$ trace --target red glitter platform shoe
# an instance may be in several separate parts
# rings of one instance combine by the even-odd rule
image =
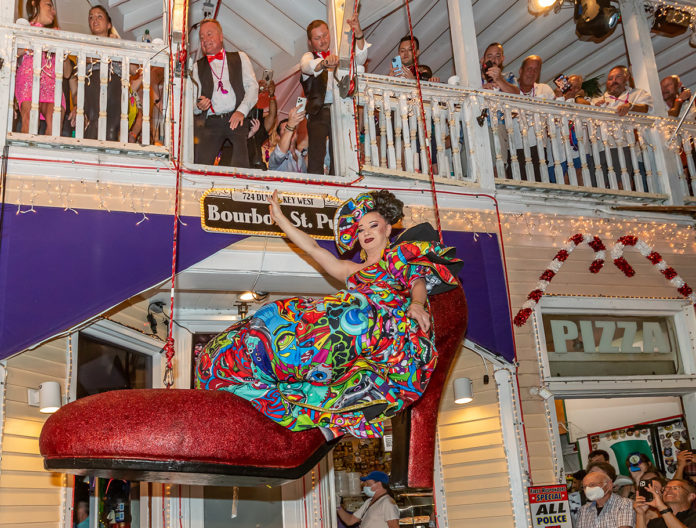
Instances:
[[[319,428],[295,433],[275,423],[253,408],[250,403],[228,392],[180,389],[145,389],[113,391],[83,398],[64,406],[46,421],[40,437],[40,449],[46,470],[119,479],[201,485],[251,486],[264,484],[277,485],[303,476],[332,449],[337,440],[327,442]],[[433,296],[430,300],[439,357],[438,363],[423,397],[410,407],[410,425],[404,453],[409,455],[394,462],[404,467],[393,467],[403,485],[422,488],[432,487],[434,444],[438,408],[444,382],[466,327],[466,301],[461,287]]]

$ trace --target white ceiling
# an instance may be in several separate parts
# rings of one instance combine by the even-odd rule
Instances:
[[[558,13],[536,18],[528,12],[526,0],[474,0],[474,11],[479,51],[496,40],[504,45],[506,57],[506,70],[517,71],[523,58],[530,54],[538,54],[545,60],[541,81],[547,82],[560,73],[578,73],[586,78],[602,75],[602,81],[612,65],[628,63],[621,26],[602,43],[582,42],[576,38],[571,6],[566,6]],[[244,50],[251,58],[259,76],[264,68],[274,68],[276,81],[281,82],[279,101],[291,101],[299,86],[295,67],[306,47],[305,26],[316,17],[326,19],[326,0],[220,0],[218,18],[225,29],[227,49]],[[372,45],[367,71],[385,74],[398,42],[409,31],[403,0],[362,0],[361,5],[361,22]],[[421,42],[421,63],[429,65],[442,79],[454,74],[447,5],[447,0],[410,0],[414,32]],[[139,39],[147,28],[153,37],[162,37],[162,2],[150,0],[106,0],[105,5],[123,38]],[[660,77],[678,73],[687,86],[696,86],[696,55],[688,43],[690,33],[674,38],[653,35],[653,41]],[[88,0],[57,0],[60,25],[64,29],[87,33]],[[196,0],[191,3],[190,22],[194,24],[202,19],[204,0]],[[197,48],[197,33],[191,34],[191,52],[195,55]],[[695,6],[696,0],[678,0]],[[99,0],[89,0],[95,5]],[[212,0],[215,7],[219,0]]]

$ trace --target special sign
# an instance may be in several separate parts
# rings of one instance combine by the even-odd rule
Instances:
[[[227,189],[210,189],[201,198],[201,220],[203,229],[207,231],[264,235],[283,235],[282,230],[272,221],[268,197],[273,193],[262,191]],[[333,239],[333,220],[335,212],[341,201],[331,196],[284,193],[278,195],[285,215],[295,226],[314,238],[323,239]]]
[[[538,486],[529,486],[528,491],[533,524],[533,528],[572,528],[567,490],[566,485],[560,485]]]

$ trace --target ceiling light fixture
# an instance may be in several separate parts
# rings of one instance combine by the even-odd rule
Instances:
[[[548,14],[552,10],[557,11],[560,7],[564,0],[528,0],[528,10],[531,14],[536,16]]]
[[[239,300],[246,302],[260,302],[264,300],[268,297],[268,292],[252,291],[247,291],[239,295]]]
[[[576,33],[581,41],[589,41],[600,42],[613,32],[620,19],[620,14],[616,7],[612,6],[609,0],[575,0],[574,11],[574,18],[576,25]]]

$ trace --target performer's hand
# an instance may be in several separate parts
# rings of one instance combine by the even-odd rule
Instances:
[[[278,223],[279,219],[284,218],[284,214],[282,212],[280,204],[278,197],[278,191],[274,190],[273,194],[268,197],[268,201],[270,205],[270,212],[272,220],[276,223]]]
[[[275,94],[275,84],[274,80],[270,80],[267,84],[268,93],[270,97],[273,97]]]
[[[244,118],[244,114],[238,111],[235,111],[230,118],[229,123],[231,131],[232,130],[234,130],[243,123]]]
[[[442,82],[441,78],[437,76],[434,76],[430,78],[429,82],[437,83],[441,83]]]
[[[416,321],[421,329],[425,332],[429,332],[430,326],[430,318],[429,314],[423,305],[416,303],[412,303],[409,307],[407,311],[407,316]]]
[[[628,112],[632,105],[629,103],[623,103],[616,108],[616,114],[620,116],[625,116]]]
[[[209,109],[211,105],[211,100],[204,96],[202,96],[198,98],[196,105],[199,110],[204,111],[205,111]]]
[[[362,35],[363,33],[361,29],[359,20],[358,13],[354,13],[350,18],[346,19],[347,24],[356,35]]]

